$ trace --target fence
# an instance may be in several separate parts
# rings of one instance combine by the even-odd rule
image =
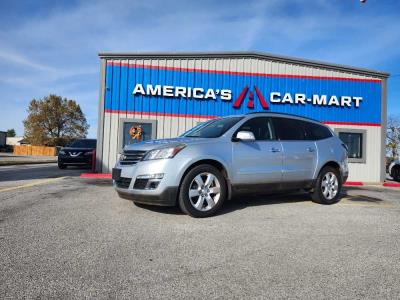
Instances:
[[[13,154],[16,155],[38,156],[56,156],[57,152],[56,147],[35,146],[27,145],[15,145],[13,150]]]

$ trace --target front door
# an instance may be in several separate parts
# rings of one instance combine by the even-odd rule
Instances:
[[[246,186],[270,183],[276,183],[278,188],[281,181],[282,175],[282,147],[280,142],[276,140],[275,141],[271,119],[267,117],[257,117],[249,120],[242,125],[237,131],[252,131],[256,140],[247,142],[242,141],[232,142],[233,172],[232,184],[239,186]]]

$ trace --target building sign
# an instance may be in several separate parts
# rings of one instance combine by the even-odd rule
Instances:
[[[154,85],[150,84],[144,85],[137,82],[132,93],[133,95],[156,96],[203,100],[216,100],[219,98],[223,101],[228,101],[232,100],[232,90],[226,89],[214,89],[210,88],[206,89],[197,87],[192,87],[161,85],[160,84]],[[344,96],[330,95],[295,93],[273,91],[269,93],[269,102],[272,104],[285,104],[304,105],[309,104],[328,107],[334,106],[339,107],[353,107],[358,108],[363,98],[359,96]],[[240,107],[246,95],[248,94],[248,101],[247,108],[254,108],[254,94],[258,95],[257,96],[263,109],[267,109],[270,108],[260,90],[255,84],[254,88],[255,92],[251,91],[248,93],[249,89],[247,84],[234,102],[233,107],[237,108]]]
[[[219,116],[237,115],[257,111],[267,111],[293,114],[307,117],[326,122],[330,122],[354,124],[381,124],[381,108],[382,86],[380,79],[325,77],[298,75],[245,73],[213,70],[201,70],[139,65],[128,65],[124,66],[106,65],[106,83],[104,107],[106,112],[118,112],[123,114],[136,115],[178,117],[206,119]],[[147,130],[143,127],[144,136]]]
[[[155,85],[150,84],[144,85],[139,83],[136,84],[132,94],[135,95],[139,94],[141,95],[152,96],[175,97],[190,98],[202,100],[202,99],[206,100],[210,99],[215,100],[219,97],[221,100],[228,101],[232,99],[232,91],[227,89],[217,89],[215,90],[210,88],[205,90],[204,88],[194,87],[195,88],[189,87],[178,86],[160,85],[161,84]]]

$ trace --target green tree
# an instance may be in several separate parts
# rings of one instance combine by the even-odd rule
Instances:
[[[14,128],[10,128],[12,129],[8,129],[7,132],[7,137],[14,137],[16,136],[16,132]]]
[[[33,145],[59,146],[63,146],[68,143],[73,139],[86,137],[89,126],[83,113],[79,105],[76,101],[67,99],[56,95],[50,95],[38,100],[34,99],[30,102],[28,109],[28,116],[24,121],[24,138]]]

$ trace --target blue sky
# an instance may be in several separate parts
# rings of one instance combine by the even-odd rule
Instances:
[[[29,101],[52,93],[76,100],[80,103],[90,125],[89,136],[96,137],[99,78],[99,52],[184,51],[258,51],[368,68],[388,72],[394,75],[389,81],[388,104],[388,114],[400,115],[400,0],[367,0],[367,4],[361,4],[359,0],[269,0],[240,1],[230,0],[211,1],[207,0],[197,1],[184,0],[170,1],[163,0],[91,1],[15,1],[1,0],[0,5],[0,103],[0,130],[15,128],[20,136],[24,133],[22,121],[26,116],[26,111]]]

